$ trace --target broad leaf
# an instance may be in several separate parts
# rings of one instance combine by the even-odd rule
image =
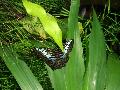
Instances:
[[[33,16],[39,17],[40,20],[43,26],[45,31],[51,36],[58,45],[63,52],[62,38],[62,32],[57,23],[56,19],[51,15],[47,13],[46,12],[42,6],[41,8],[41,6],[30,2],[26,0],[23,0],[23,4],[28,14],[32,15]]]

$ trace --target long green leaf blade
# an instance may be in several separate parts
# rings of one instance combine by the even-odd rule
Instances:
[[[22,90],[43,90],[37,79],[35,78],[33,74],[29,68],[25,63],[25,62],[19,59],[18,60],[17,54],[13,51],[12,47],[2,46],[0,48],[0,55],[3,59],[5,63],[15,78]]]
[[[103,33],[102,28],[97,18],[97,16],[94,10],[93,11],[93,16],[92,29],[89,42],[89,56],[88,65],[87,72],[85,77],[85,81],[84,88],[83,90],[104,90],[105,80],[106,82],[105,78],[106,64],[106,54],[105,41]]]
[[[79,5],[80,1],[78,0],[72,0],[71,4],[71,8],[70,10],[68,24],[69,24],[68,27],[69,27],[68,36],[69,39],[74,39],[74,43],[75,43],[73,47],[73,49],[70,55],[70,57],[68,63],[67,62],[66,67],[62,68],[63,69],[53,71],[48,69],[50,78],[51,78],[52,84],[55,90],[81,90],[82,88],[83,78],[85,69],[84,66],[84,61],[82,55],[83,57],[82,43],[80,42],[81,40],[79,35],[80,35],[78,24],[78,17]]]
[[[82,90],[83,77],[84,75],[85,69],[84,65],[83,52],[82,44],[80,36],[80,31],[78,25],[78,14],[79,10],[80,0],[72,0],[71,3],[69,16],[68,21],[68,29],[69,27],[68,34],[68,38],[72,38],[73,39],[74,37],[74,44],[73,49],[71,53],[71,56],[68,63],[66,71],[66,83],[68,87],[67,86],[67,90]]]

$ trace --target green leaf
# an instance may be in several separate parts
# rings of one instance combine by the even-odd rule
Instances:
[[[85,76],[85,78],[84,89],[82,90],[104,90],[105,86],[105,82],[106,82],[105,78],[106,72],[105,74],[106,70],[106,52],[105,41],[104,36],[101,25],[100,24],[97,18],[97,16],[94,10],[93,11],[93,18],[92,27],[89,43],[89,60],[87,60],[88,63],[87,72]]]
[[[30,2],[26,0],[22,0],[23,2],[23,4],[28,14],[38,17],[39,17],[40,20],[43,26],[45,31],[51,36],[58,45],[63,52],[62,38],[62,32],[57,23],[56,19],[51,15],[47,13],[46,12],[42,6],[41,8],[41,6]]]
[[[66,75],[66,80],[67,90],[82,90],[82,86],[83,80],[85,69],[84,64],[84,60],[82,56],[83,56],[82,43],[80,42],[80,38],[79,41],[77,39],[78,42],[76,46],[75,44],[71,53],[69,61],[66,67],[66,73],[65,77]]]
[[[106,74],[107,78],[107,81],[106,90],[120,90],[120,61],[119,57],[115,54],[109,54],[108,56],[107,69],[107,76]]]
[[[69,60],[66,65],[66,66],[61,69],[60,69],[53,71],[48,67],[48,72],[53,86],[55,90],[82,90],[82,86],[83,80],[85,69],[84,65],[83,52],[81,40],[80,35],[80,31],[78,25],[78,16],[79,4],[80,0],[74,0],[75,2],[70,3],[73,5],[71,5],[69,20],[69,28],[72,28],[69,30],[68,37],[68,38],[72,38],[73,39],[74,37],[74,45],[72,51],[69,56]]]
[[[68,30],[67,35],[68,33],[67,38],[73,39],[74,37],[74,30],[77,30],[78,28],[78,13],[74,13],[79,11],[79,6],[80,2],[77,0],[72,0],[71,3],[69,15],[68,22]],[[76,24],[76,22],[77,22],[77,23]]]
[[[70,11],[68,21],[68,27],[69,29],[67,35],[68,33],[67,38],[71,38],[73,39],[74,37],[74,44],[73,49],[71,53],[69,61],[66,67],[66,80],[67,90],[82,90],[83,79],[85,70],[84,64],[83,53],[82,43],[81,41],[80,32],[78,24],[78,15],[79,10],[80,0],[72,0],[70,8]],[[80,22],[79,24],[82,25]]]
[[[61,68],[63,69],[58,69],[54,71],[50,68],[47,66],[49,76],[52,83],[52,87],[53,86],[55,90],[82,90],[82,86],[84,73],[85,70],[84,65],[84,60],[82,56],[83,55],[82,52],[83,51],[82,48],[82,42],[81,44],[80,39],[77,40],[78,43],[75,45],[74,46],[74,47],[69,57],[69,60],[65,67]]]
[[[65,68],[60,69],[56,70],[55,71],[51,70],[52,69],[47,66],[49,76],[52,83],[52,85],[54,89],[55,90],[68,90],[67,87],[66,82],[65,69]]]
[[[15,78],[22,90],[43,90],[37,79],[36,79],[31,71],[24,61],[23,61],[19,59],[18,58],[17,54],[13,51],[12,47],[5,46],[1,46],[0,49],[0,55],[11,72]]]

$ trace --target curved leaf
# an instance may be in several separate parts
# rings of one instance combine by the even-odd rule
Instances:
[[[23,4],[28,14],[32,15],[33,16],[39,17],[40,20],[43,26],[45,31],[51,36],[58,45],[63,52],[62,38],[62,32],[57,23],[56,19],[51,15],[47,13],[46,12],[42,6],[41,8],[41,6],[30,2],[26,0],[23,0]]]

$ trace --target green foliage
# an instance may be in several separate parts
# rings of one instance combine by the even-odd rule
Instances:
[[[119,80],[120,82],[119,73],[119,68],[120,64],[118,56],[109,54],[107,61],[106,58],[106,52],[105,41],[104,37],[105,35],[107,42],[109,39],[113,43],[120,41],[116,38],[116,33],[119,33],[119,28],[120,24],[117,20],[116,16],[120,16],[112,13],[107,14],[102,22],[103,29],[100,24],[94,10],[93,13],[93,19],[88,20],[86,23],[80,23],[79,24],[81,28],[83,24],[85,30],[83,35],[81,35],[83,42],[81,42],[80,31],[78,26],[78,18],[79,4],[79,0],[72,0],[70,10],[69,14],[68,23],[68,28],[67,25],[67,20],[58,20],[56,21],[53,17],[46,13],[42,7],[43,12],[40,14],[46,14],[47,19],[53,20],[53,22],[57,24],[57,22],[62,23],[60,27],[65,35],[67,34],[67,39],[74,39],[74,45],[72,51],[69,56],[69,60],[65,67],[54,71],[50,70],[52,69],[46,65],[47,71],[44,64],[41,59],[36,59],[34,52],[31,52],[32,47],[37,47],[53,48],[57,47],[50,41],[44,40],[40,41],[40,38],[43,34],[40,33],[45,30],[43,30],[42,24],[38,18],[34,17],[29,17],[27,16],[20,20],[16,15],[22,13],[26,13],[22,5],[22,2],[19,3],[19,0],[13,0],[9,1],[7,0],[3,0],[3,2],[0,1],[1,8],[0,9],[0,29],[1,27],[0,36],[0,40],[1,44],[0,49],[0,71],[2,72],[0,75],[0,89],[17,89],[21,87],[23,89],[25,88],[34,90],[39,88],[40,89],[51,90],[53,86],[54,90],[105,90],[103,89],[110,90],[119,90]],[[47,9],[47,12],[51,12],[52,9],[56,3],[62,0],[56,0],[56,2],[53,0],[48,1],[46,0],[41,0],[40,4],[37,0],[37,4],[29,3],[31,5],[33,5],[37,8],[31,13],[29,11],[30,9],[28,5],[28,13],[32,14],[32,15],[37,16],[41,19],[44,20],[44,16],[40,18],[39,15],[36,11],[41,12],[38,8],[42,8],[38,4],[48,6],[48,4],[51,4],[50,8]],[[111,18],[107,15],[113,15],[115,18]],[[85,52],[86,53],[82,53],[84,48],[86,48]],[[20,87],[19,87],[14,83],[18,83]],[[52,22],[43,22],[47,24]],[[46,27],[50,27],[52,31],[52,29],[48,24]],[[7,65],[9,70],[5,69]],[[102,30],[106,30],[104,32],[104,36]],[[7,72],[8,76],[4,73]],[[49,81],[49,77],[50,77],[51,82]],[[7,78],[13,78],[11,79],[5,79]],[[53,6],[52,2],[55,3]],[[52,87],[50,86],[52,82]],[[90,25],[91,23],[92,21],[92,25]],[[16,80],[15,82],[14,77]],[[66,37],[63,38],[66,39]]]
[[[41,6],[30,2],[26,0],[23,0],[23,4],[26,9],[27,13],[34,16],[39,17],[40,20],[43,26],[45,31],[51,36],[58,45],[63,52],[62,38],[62,34],[61,30],[58,25],[56,19],[51,15],[47,13],[46,12],[42,6],[41,8]]]
[[[63,68],[58,70],[52,71],[49,67],[48,69],[49,75],[53,86],[55,90],[81,90],[82,86],[83,78],[85,69],[84,66],[84,61],[82,55],[83,54],[82,50],[83,52],[82,48],[82,44],[80,40],[80,31],[78,25],[78,20],[76,19],[79,19],[74,17],[77,17],[79,2],[79,0],[78,0],[73,3],[72,4],[71,8],[75,8],[71,10],[73,11],[70,11],[70,14],[68,23],[69,25],[70,23],[69,28],[71,27],[73,29],[69,29],[69,31],[72,35],[69,37],[68,38],[72,39],[70,38],[74,39],[74,45],[71,53],[69,57],[69,60],[66,66],[66,67]],[[73,20],[74,22],[74,23],[72,22]],[[75,9],[76,11],[73,10]],[[75,37],[72,37],[73,36]]]
[[[30,1],[37,4],[41,5],[43,7],[45,7],[43,8],[47,11],[45,12],[49,12],[51,14],[56,14],[60,13],[61,10],[65,3],[64,4],[65,0],[28,0]]]
[[[118,54],[117,56],[114,52],[114,54],[109,54],[108,56],[107,69],[107,76],[108,78],[107,79],[106,90],[119,90],[120,89],[119,82],[120,84],[120,79],[119,74],[120,76],[120,69],[119,71],[120,65],[120,60],[118,56]]]
[[[37,79],[36,81],[36,79],[31,71],[27,66],[24,61],[18,59],[17,53],[16,55],[15,53],[12,49],[12,47],[1,46],[0,49],[1,53],[0,51],[1,54],[0,55],[3,59],[9,69],[15,78],[19,85],[20,85],[21,89],[25,90],[26,89],[30,89],[35,90],[33,89],[38,90],[36,89],[40,90],[43,90],[41,86],[38,81]]]
[[[53,43],[50,42],[50,43],[46,41],[42,42],[34,39],[40,39],[40,37],[35,36],[29,33],[24,29],[23,25],[29,25],[28,21],[32,20],[28,17],[26,18],[22,17],[26,20],[21,19],[19,21],[16,16],[17,14],[21,14],[20,15],[25,13],[25,9],[23,7],[22,2],[21,2],[18,0],[4,0],[0,1],[0,2],[0,21],[0,29],[1,27],[0,36],[0,42],[1,46],[5,45],[9,46],[11,44],[15,51],[18,55],[18,58],[24,60],[30,68],[34,74],[36,76],[43,87],[45,89],[50,89],[52,88],[51,85],[48,75],[43,62],[40,60],[36,59],[35,55],[30,53],[31,51],[30,49],[36,46],[41,47],[49,47],[53,48],[54,47]],[[0,69],[1,72],[0,77],[0,89],[12,89],[10,90],[16,89],[20,89],[19,85],[18,85],[10,71],[10,70],[7,69],[7,67],[4,62],[2,57],[2,59],[0,59],[0,64],[1,62]],[[36,26],[35,28],[39,26],[35,22]],[[23,21],[27,20],[26,21],[26,22]],[[33,67],[36,66],[38,67]]]
[[[90,90],[104,90],[105,80],[106,82],[105,78],[106,72],[106,54],[105,41],[102,29],[100,24],[97,18],[95,11],[93,9],[93,15],[92,30],[90,35],[89,46],[89,53],[86,54],[90,54],[88,56],[87,64],[88,63],[87,67],[87,71],[85,77],[86,75],[85,80],[86,82],[85,83],[84,90],[87,90],[87,88]]]

